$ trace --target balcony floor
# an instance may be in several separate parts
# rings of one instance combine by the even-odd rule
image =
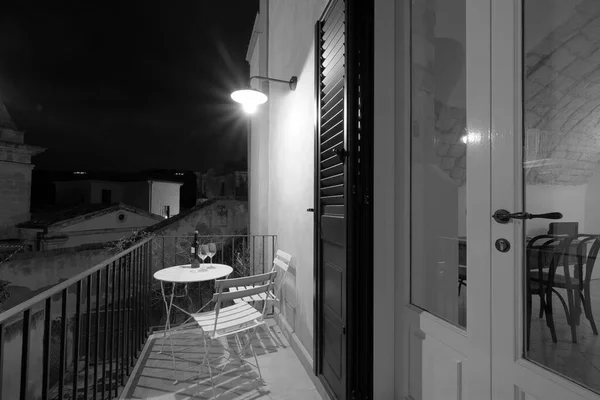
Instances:
[[[304,400],[323,399],[310,376],[300,362],[279,328],[273,321],[269,319],[269,329],[274,339],[270,337],[265,328],[257,330],[257,336],[252,343],[257,354],[260,367],[266,385],[262,385],[258,379],[258,372],[247,364],[242,365],[238,359],[233,359],[225,368],[222,374],[215,378],[215,394],[219,400],[235,400],[300,399]],[[156,333],[150,337],[128,382],[121,395],[120,399],[150,399],[154,400],[181,399],[207,399],[214,398],[206,366],[199,374],[199,365],[204,354],[204,345],[197,329],[188,329],[173,336],[173,344],[178,370],[174,369],[167,340],[165,344],[165,354],[160,354],[163,333]],[[228,344],[233,347],[235,342],[231,339],[227,344],[223,338],[221,341],[214,341],[210,349],[211,357],[226,354],[224,347]],[[247,360],[254,361],[249,351]],[[213,374],[218,373],[219,369],[213,367]],[[211,365],[216,365],[220,362],[216,360]],[[174,384],[175,379],[180,383]]]

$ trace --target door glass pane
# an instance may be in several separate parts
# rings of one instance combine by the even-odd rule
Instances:
[[[466,153],[467,148],[466,123],[466,98],[465,51],[466,45],[465,0],[416,0],[412,2],[411,17],[411,80],[412,84],[411,101],[411,297],[412,303],[457,325],[466,327],[466,192],[467,176]]]
[[[600,52],[600,0],[524,0],[523,81],[524,150],[523,155],[524,210],[533,214],[560,212],[564,216],[558,220],[538,218],[526,221],[524,225],[526,250],[524,274],[526,315],[525,356],[581,384],[600,392],[600,341],[595,324],[600,319],[600,267],[595,261],[600,242],[595,235],[600,234]]]

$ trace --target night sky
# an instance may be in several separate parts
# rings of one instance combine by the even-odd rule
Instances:
[[[25,131],[26,143],[49,148],[45,153],[34,158],[37,169],[102,170],[136,171],[146,169],[175,169],[200,171],[225,161],[236,161],[246,157],[246,118],[229,98],[230,91],[247,84],[248,66],[245,57],[259,0],[130,1],[122,0],[117,2],[62,1],[2,1],[0,7],[0,94],[19,129]]]

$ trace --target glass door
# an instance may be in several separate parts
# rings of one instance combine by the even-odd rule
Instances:
[[[600,393],[600,338],[595,324],[600,318],[600,268],[595,264],[600,242],[600,50],[600,2],[589,0],[492,0],[491,23],[492,56],[491,159],[492,237],[491,274],[492,396],[496,399],[597,399]]]

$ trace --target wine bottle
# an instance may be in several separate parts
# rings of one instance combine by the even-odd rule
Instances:
[[[197,253],[198,249],[198,243],[199,245],[198,238],[198,231],[194,231],[194,237],[193,242],[191,248],[191,268],[198,268],[199,266],[199,261]]]

